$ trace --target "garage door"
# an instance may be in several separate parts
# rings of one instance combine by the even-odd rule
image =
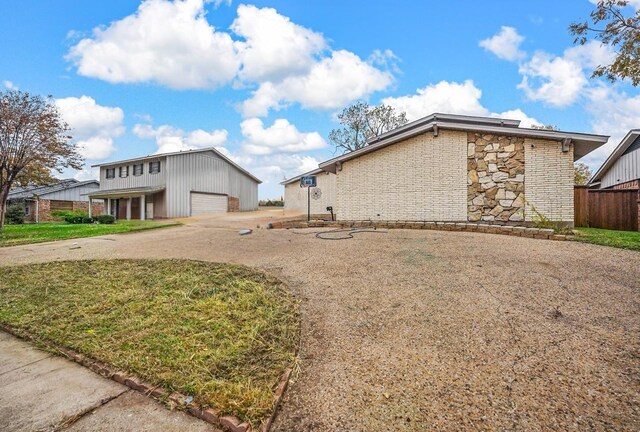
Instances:
[[[202,214],[211,213],[227,212],[228,204],[228,200],[226,195],[217,195],[202,193],[191,192],[191,215],[194,216]]]

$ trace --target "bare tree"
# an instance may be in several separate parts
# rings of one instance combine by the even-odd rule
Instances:
[[[616,57],[610,65],[598,65],[593,73],[592,77],[605,77],[611,81],[628,78],[635,87],[640,83],[640,9],[626,16],[629,9],[625,8],[629,2],[625,0],[602,0],[597,3],[596,8],[590,15],[590,23],[586,21],[572,23],[569,28],[570,33],[575,36],[574,42],[583,45],[588,42],[589,35],[616,50]]]
[[[336,151],[340,150],[344,153],[356,150],[365,146],[368,140],[401,126],[407,123],[406,113],[403,112],[398,114],[393,107],[384,105],[373,107],[369,106],[366,102],[359,101],[343,110],[338,116],[338,120],[344,127],[338,129],[334,129],[329,133],[329,138],[336,147]]]
[[[70,140],[68,125],[63,121],[51,98],[46,99],[26,92],[9,90],[0,94],[0,230],[4,229],[4,217],[8,195],[11,187],[15,185],[40,184],[52,181],[52,171],[62,172],[64,168],[80,169],[83,165],[83,160]]]

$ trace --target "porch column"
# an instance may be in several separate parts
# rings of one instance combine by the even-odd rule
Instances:
[[[145,220],[146,218],[146,197],[144,194],[140,196],[140,220]]]
[[[93,198],[89,197],[89,200],[88,215],[90,219],[92,216],[92,199]]]
[[[130,196],[128,199],[127,197],[126,212],[126,220],[131,220],[131,209],[132,199]]]
[[[106,213],[109,215],[111,215],[111,198],[107,198],[106,207]]]

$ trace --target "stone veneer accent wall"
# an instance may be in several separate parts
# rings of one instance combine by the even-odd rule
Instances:
[[[467,136],[467,210],[468,220],[474,222],[521,223],[524,219],[525,196],[525,159],[524,138],[501,136],[469,132]]]

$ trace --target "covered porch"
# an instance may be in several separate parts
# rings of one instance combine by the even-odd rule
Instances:
[[[104,200],[105,213],[111,215],[117,220],[141,220],[161,218],[165,217],[165,186],[160,187],[151,187],[109,190],[93,192],[88,195],[90,203],[95,199],[99,199]],[[89,217],[92,217],[91,210],[89,210]]]

